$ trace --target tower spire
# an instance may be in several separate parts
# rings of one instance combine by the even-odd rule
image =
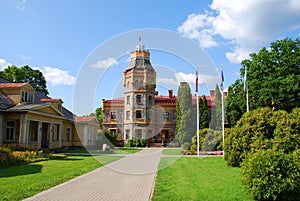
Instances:
[[[142,43],[142,38],[140,34],[138,40],[138,45],[136,46],[136,50],[140,52],[143,51],[144,51],[144,45]]]

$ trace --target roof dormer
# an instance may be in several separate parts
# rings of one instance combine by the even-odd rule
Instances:
[[[40,100],[41,102],[50,103],[54,105],[59,111],[62,111],[62,107],[63,101],[59,98],[41,98]]]

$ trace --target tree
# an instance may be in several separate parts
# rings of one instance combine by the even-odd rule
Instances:
[[[96,108],[95,113],[97,119],[99,123],[100,128],[102,129],[103,117],[102,107],[98,107],[100,108]]]
[[[231,85],[228,89],[228,95],[226,99],[225,98],[226,110],[226,115],[230,127],[233,127],[246,111],[246,101],[245,94],[242,88],[242,81],[241,79],[237,79],[234,84]]]
[[[8,79],[14,82],[26,82],[30,83],[35,90],[40,92],[46,95],[50,94],[49,93],[47,89],[45,77],[43,76],[42,72],[36,69],[37,70],[33,70],[31,67],[27,66],[27,65],[20,68],[17,68],[19,67],[12,65],[14,66],[9,66],[2,71],[0,72],[0,76],[4,78]]]
[[[195,134],[195,121],[193,121],[193,116],[194,118],[192,107],[192,96],[190,87],[188,83],[184,83],[179,86],[178,93],[178,97],[177,99],[180,110],[179,109],[180,116],[180,120],[179,122],[177,118],[177,124],[180,125],[177,130],[176,137],[181,144],[186,143],[191,143],[192,139],[192,138]]]
[[[222,104],[221,93],[218,85],[216,85],[215,90],[215,105],[212,110],[212,115],[211,119],[210,126],[211,129],[220,131],[222,128]]]
[[[242,60],[240,72],[241,77],[230,88],[227,101],[228,118],[231,126],[236,122],[238,118],[242,116],[246,109],[244,87],[243,81],[245,69],[247,69],[247,80],[250,110],[251,110],[261,107],[269,107],[275,110],[284,110],[288,112],[291,112],[293,108],[300,107],[300,42],[299,38],[294,41],[291,39],[288,38],[271,43],[269,48],[263,48],[257,53],[250,54],[250,59]]]
[[[207,101],[205,96],[204,94],[203,98],[200,98],[199,101],[199,129],[209,128],[207,127],[209,127],[208,118],[208,110]]]

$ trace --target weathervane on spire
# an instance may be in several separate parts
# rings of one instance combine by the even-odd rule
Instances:
[[[138,52],[139,51],[144,51],[144,45],[142,43],[142,38],[140,34],[138,40],[139,42],[136,48]]]

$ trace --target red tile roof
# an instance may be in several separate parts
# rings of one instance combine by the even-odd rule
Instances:
[[[121,98],[117,98],[110,100],[105,100],[105,102],[124,102],[124,98],[122,96]]]
[[[59,101],[64,102],[59,98],[41,98],[40,101],[43,102],[51,102],[52,103],[53,102],[58,102]]]
[[[75,122],[89,122],[97,118],[94,116],[76,116],[75,118]]]
[[[170,97],[168,96],[155,96],[155,101],[156,103],[161,102],[166,102],[175,103],[177,99],[177,97],[175,96]]]
[[[0,88],[18,88],[26,85],[30,83],[0,83]]]

